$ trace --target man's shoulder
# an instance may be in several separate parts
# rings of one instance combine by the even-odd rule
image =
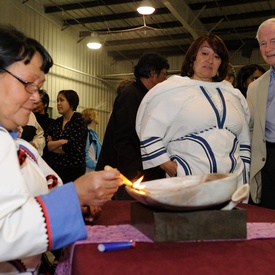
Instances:
[[[147,92],[147,90],[145,91],[132,83],[129,87],[127,87],[120,92],[117,96],[115,101],[115,105],[120,103],[125,104],[125,102],[130,102],[135,101],[133,102],[140,101],[141,101],[144,96]]]
[[[128,93],[140,93],[141,88],[139,84],[135,81],[128,86],[123,89],[119,95],[121,94],[123,96],[128,95]]]

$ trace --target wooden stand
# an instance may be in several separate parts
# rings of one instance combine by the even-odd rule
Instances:
[[[162,242],[192,240],[211,240],[234,239],[246,239],[246,210],[237,208],[230,210],[203,210],[187,212],[172,212],[160,210],[156,210],[146,206],[138,202],[131,203],[131,222],[133,226],[154,241],[158,242]]]

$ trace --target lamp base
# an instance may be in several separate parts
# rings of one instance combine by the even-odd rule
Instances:
[[[152,209],[138,202],[131,203],[131,221],[132,225],[152,240],[158,242],[168,242],[190,240],[211,240],[234,239],[245,239],[247,234],[246,227],[246,210],[237,208],[228,211],[224,210],[205,210],[185,212],[174,212]]]

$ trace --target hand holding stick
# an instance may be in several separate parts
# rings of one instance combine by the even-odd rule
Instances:
[[[121,174],[117,177],[119,178],[124,182],[122,183],[128,186],[133,187],[133,183],[122,174],[120,173]],[[116,169],[112,167],[108,165],[107,164],[104,168],[105,171],[113,170]]]

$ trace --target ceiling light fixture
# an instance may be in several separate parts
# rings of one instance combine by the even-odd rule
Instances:
[[[93,33],[91,33],[91,37],[89,39],[87,43],[87,47],[91,49],[100,49],[102,45],[99,39],[98,38],[97,34]]]
[[[138,12],[143,15],[148,15],[152,14],[155,10],[155,9],[151,3],[149,2],[151,1],[145,0],[143,1],[142,1],[140,5],[137,9]]]

